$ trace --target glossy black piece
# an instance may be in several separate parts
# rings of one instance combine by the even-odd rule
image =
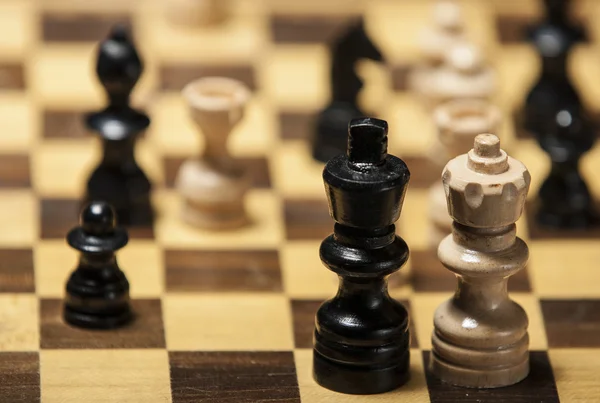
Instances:
[[[129,284],[125,275],[120,269],[116,261],[115,252],[126,245],[128,241],[128,235],[125,229],[117,225],[116,213],[112,207],[105,202],[92,202],[82,210],[80,218],[80,225],[71,230],[67,236],[68,245],[81,252],[78,266],[71,275],[67,283],[63,315],[65,322],[75,326],[93,329],[111,329],[127,324],[132,318],[129,300]]]
[[[312,153],[314,158],[325,163],[337,155],[343,154],[346,148],[347,134],[347,125],[350,120],[366,115],[357,105],[357,97],[364,84],[355,70],[357,61],[361,59],[368,59],[376,61],[383,61],[382,54],[368,36],[364,28],[364,23],[361,19],[351,25],[329,48],[332,55],[332,62],[330,75],[331,89],[331,102],[317,117],[315,131],[312,140]]]
[[[530,32],[530,37],[541,59],[542,68],[540,77],[526,98],[523,119],[524,129],[533,134],[542,148],[549,156],[552,162],[552,168],[549,176],[544,182],[539,193],[536,220],[542,226],[563,229],[586,229],[599,223],[592,198],[579,169],[579,162],[583,154],[592,148],[597,135],[597,128],[582,103],[580,97],[567,72],[568,59],[573,46],[582,39],[582,30],[569,24],[565,16],[568,15],[565,0],[546,0],[546,4],[548,12],[546,20]]]
[[[134,149],[137,138],[151,124],[147,115],[130,107],[130,94],[142,74],[143,66],[133,43],[126,29],[119,25],[114,27],[108,38],[100,44],[97,61],[97,75],[106,92],[109,103],[104,110],[90,114],[86,118],[86,127],[102,136],[103,158],[88,180],[86,200],[106,200],[116,209],[120,224],[128,226],[148,226],[152,224],[153,214],[150,201],[151,183],[135,160]]]
[[[409,251],[405,242],[395,234],[395,223],[399,217],[410,175],[407,165],[398,158],[387,154],[387,122],[372,118],[360,118],[350,122],[347,155],[340,155],[327,162],[323,175],[331,215],[335,221],[334,232],[321,243],[320,256],[324,264],[339,276],[340,281],[337,295],[323,304],[317,312],[314,336],[313,375],[318,384],[334,391],[351,394],[370,394],[381,393],[397,388],[407,381],[409,374],[409,323],[408,312],[402,304],[390,297],[387,282],[388,276],[398,270],[407,260]]]

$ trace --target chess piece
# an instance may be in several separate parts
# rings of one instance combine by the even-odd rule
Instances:
[[[398,158],[387,154],[387,122],[372,118],[360,118],[350,122],[347,154],[338,156],[327,163],[323,175],[331,216],[335,220],[334,233],[323,241],[320,248],[320,256],[325,266],[340,276],[339,290],[336,296],[322,304],[317,313],[314,340],[313,374],[316,381],[324,387],[338,392],[352,394],[372,394],[385,392],[401,386],[408,379],[409,363],[409,348],[408,313],[404,306],[389,296],[387,288],[387,278],[404,264],[408,257],[408,248],[405,242],[395,234],[395,223],[399,217],[410,174],[404,162]]]
[[[191,28],[198,27],[215,25],[221,23],[227,18],[228,4],[228,0],[166,0],[164,4],[166,14],[172,24],[176,26],[191,27]]]
[[[453,46],[446,54],[443,64],[432,71],[415,71],[411,78],[413,88],[421,97],[427,106],[434,107],[451,99],[464,98],[489,100],[495,91],[496,81],[495,73],[492,68],[486,65],[480,49],[474,45],[462,42]]]
[[[250,179],[248,175],[227,152],[227,140],[230,133],[243,116],[245,106],[251,95],[249,89],[242,83],[233,79],[217,77],[207,77],[191,82],[184,88],[182,93],[188,103],[192,119],[204,135],[205,145],[203,155],[199,158],[190,159],[183,164],[177,176],[176,185],[183,199],[182,217],[185,222],[194,226],[214,230],[224,230],[236,228],[247,224],[248,220],[244,207],[244,196],[250,186]]]
[[[315,131],[312,140],[312,153],[314,158],[322,162],[326,162],[339,154],[343,154],[346,148],[347,134],[347,123],[354,118],[366,115],[358,106],[358,95],[364,84],[356,72],[356,62],[361,59],[367,59],[377,61],[383,61],[382,54],[368,36],[364,27],[364,21],[360,19],[349,27],[329,48],[332,55],[332,63],[330,72],[331,92],[331,101],[327,107],[321,111],[317,117]]]
[[[152,224],[153,216],[150,198],[151,188],[150,181],[135,160],[134,149],[137,138],[150,124],[149,118],[143,113],[132,108],[129,103],[131,92],[142,74],[143,66],[136,50],[125,28],[121,26],[116,26],[105,41],[100,44],[97,62],[97,74],[106,92],[109,102],[104,110],[86,115],[86,124],[89,129],[99,134],[102,142],[103,156],[101,161],[88,179],[86,200],[105,200],[115,208],[120,224],[128,226],[147,226]]]
[[[450,0],[439,0],[434,4],[433,11],[433,26],[429,27],[422,32],[420,38],[420,49],[422,53],[425,65],[428,67],[435,67],[441,65],[444,61],[447,50],[457,44],[465,41],[464,17],[462,13],[462,8],[456,1]]]
[[[568,27],[551,21],[544,23],[532,31],[531,38],[541,59],[541,75],[526,98],[522,119],[524,130],[535,136],[541,147],[549,156],[552,162],[551,172],[540,189],[536,217],[537,223],[542,226],[561,229],[583,229],[592,227],[598,224],[598,216],[589,190],[579,170],[579,162],[583,155],[592,148],[596,138],[596,127],[584,106],[568,74],[568,59],[573,46],[579,38],[578,34]]]
[[[432,373],[443,381],[465,387],[490,388],[506,386],[519,382],[527,376],[529,371],[528,335],[527,331],[528,321],[525,311],[507,296],[507,278],[524,268],[528,258],[528,247],[516,234],[516,223],[522,212],[530,182],[530,176],[525,166],[501,150],[499,139],[490,133],[475,137],[474,149],[450,161],[444,170],[443,181],[447,199],[448,210],[454,221],[452,235],[448,235],[439,246],[438,255],[444,266],[455,273],[458,279],[458,287],[454,296],[437,308],[434,317],[434,331],[432,337],[432,352],[429,365]]]
[[[439,140],[432,145],[429,157],[432,168],[441,173],[445,165],[450,159],[466,153],[472,148],[474,139],[478,134],[497,132],[500,125],[501,113],[497,107],[483,100],[471,99],[457,99],[438,106],[434,112],[433,117],[437,127]],[[430,218],[429,241],[431,250],[437,250],[440,242],[451,232],[452,220],[447,213],[446,198],[441,178],[431,186],[429,192],[429,214]]]
[[[83,209],[80,216],[80,225],[71,230],[67,236],[67,241],[70,246],[80,252],[79,264],[68,280],[66,287],[66,296],[63,314],[65,321],[72,325],[85,328],[106,329],[115,328],[126,324],[133,318],[129,302],[129,283],[124,273],[120,270],[114,253],[128,243],[128,233],[123,227],[117,226],[116,213],[110,205],[104,202],[92,202]]]

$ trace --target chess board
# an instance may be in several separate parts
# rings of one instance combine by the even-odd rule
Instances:
[[[530,207],[518,224],[519,235],[529,243],[531,258],[526,269],[510,280],[511,295],[529,313],[531,345],[531,376],[517,385],[497,390],[468,390],[442,384],[427,373],[433,311],[454,292],[455,280],[427,250],[427,188],[440,174],[428,169],[427,151],[436,134],[429,112],[406,87],[406,75],[418,60],[417,34],[430,20],[430,0],[246,0],[232,1],[232,17],[224,26],[192,30],[170,26],[160,2],[151,0],[0,0],[0,322],[0,402],[204,402],[208,403],[475,402],[600,402],[600,273],[600,235],[596,232],[568,234],[544,231],[531,222]],[[337,279],[319,262],[318,245],[332,229],[321,178],[322,165],[312,160],[307,142],[314,113],[325,105],[329,96],[327,43],[348,21],[362,15],[371,36],[387,58],[386,67],[366,62],[358,65],[366,85],[360,99],[365,108],[390,123],[390,152],[404,158],[413,174],[397,231],[412,248],[409,263],[390,279],[392,295],[405,303],[411,314],[411,381],[395,392],[374,396],[339,395],[316,385],[311,376],[311,336],[318,304],[335,294]],[[94,76],[95,45],[116,21],[130,24],[147,69],[134,95],[135,104],[148,110],[153,123],[137,147],[138,160],[154,182],[155,227],[132,231],[130,244],[118,254],[119,262],[129,279],[136,321],[117,331],[87,331],[68,327],[60,318],[66,278],[74,268],[78,257],[64,242],[65,233],[75,224],[86,178],[100,156],[98,140],[84,130],[81,114],[103,106],[103,93]],[[204,144],[190,121],[180,90],[189,80],[206,75],[223,75],[240,79],[255,91],[244,120],[230,138],[230,150],[253,175],[254,185],[245,202],[252,224],[238,231],[212,233],[191,229],[179,221],[179,199],[173,185],[181,161],[200,153]],[[468,37],[482,45],[500,77],[500,87],[494,101],[506,114],[500,135],[507,150],[526,164],[532,175],[529,207],[549,167],[548,160],[532,139],[517,134],[512,117],[540,68],[533,50],[525,44],[519,29],[540,16],[537,0],[464,0]],[[590,23],[600,16],[600,1],[575,1],[575,16],[587,29],[588,41],[573,52],[572,76],[591,111],[600,112],[600,25]],[[599,145],[584,157],[582,168],[596,197],[600,199],[600,149]]]

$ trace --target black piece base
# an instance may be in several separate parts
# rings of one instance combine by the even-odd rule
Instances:
[[[82,312],[65,305],[63,312],[63,317],[66,322],[74,326],[89,329],[112,329],[121,327],[132,321],[133,315],[129,305],[125,305],[121,311],[116,311],[109,314],[95,314],[88,312]]]
[[[357,395],[377,394],[387,392],[398,388],[407,382],[409,378],[409,351],[407,351],[400,360],[395,361],[395,365],[384,368],[377,368],[367,365],[361,366],[349,365],[327,359],[317,352],[313,350],[313,377],[318,384],[328,389],[341,393]]]
[[[335,157],[346,152],[348,139],[348,122],[355,118],[363,116],[363,114],[358,108],[350,103],[344,102],[334,102],[321,111],[317,118],[314,136],[312,140],[312,155],[314,159],[322,162],[326,162]]]

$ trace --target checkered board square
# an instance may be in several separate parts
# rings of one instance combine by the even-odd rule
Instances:
[[[442,384],[427,372],[433,311],[454,291],[455,280],[427,249],[427,187],[440,175],[428,168],[427,151],[436,134],[428,111],[406,88],[406,74],[418,60],[417,32],[430,21],[431,0],[233,0],[231,18],[223,26],[193,30],[172,26],[164,15],[165,0],[105,0],[99,3],[70,0],[2,0],[0,4],[0,153],[0,368],[0,402],[10,402],[337,403],[356,402],[600,402],[600,291],[597,264],[600,259],[599,232],[572,234],[546,232],[530,219],[537,191],[548,170],[548,160],[531,138],[520,136],[512,119],[539,67],[534,51],[523,42],[525,27],[541,15],[537,0],[463,0],[468,36],[483,46],[498,72],[501,84],[494,101],[505,113],[501,135],[508,151],[527,165],[533,177],[529,207],[517,227],[530,246],[531,258],[527,268],[510,280],[511,295],[529,313],[531,345],[531,375],[518,385],[496,390],[467,390]],[[409,263],[390,279],[390,290],[411,312],[411,381],[399,390],[378,396],[345,396],[323,389],[311,377],[311,341],[316,309],[336,292],[337,280],[318,260],[319,243],[332,229],[321,178],[322,165],[311,159],[307,143],[314,115],[329,99],[327,43],[350,21],[360,17],[386,57],[386,67],[364,62],[357,66],[366,84],[360,99],[366,110],[390,122],[390,151],[406,160],[413,175],[397,231],[412,248]],[[65,233],[75,224],[86,179],[99,157],[98,141],[82,126],[82,114],[103,105],[103,93],[93,74],[95,45],[117,21],[131,26],[147,69],[134,95],[135,104],[148,110],[153,124],[137,146],[137,158],[154,183],[153,203],[159,215],[153,228],[133,230],[131,243],[119,253],[119,262],[129,279],[136,318],[132,325],[116,331],[88,331],[69,327],[60,319],[64,286],[78,256],[64,242]],[[179,198],[172,185],[183,160],[198,154],[205,145],[190,121],[180,90],[188,81],[208,74],[238,78],[252,88],[254,96],[230,142],[230,151],[252,174],[255,183],[245,202],[252,224],[238,231],[214,233],[191,229],[179,221]],[[582,96],[593,112],[600,112],[600,64],[598,58],[600,3],[594,0],[574,1],[575,17],[586,29],[587,41],[573,53],[572,74]],[[594,195],[600,199],[600,147],[593,149],[581,163]]]

